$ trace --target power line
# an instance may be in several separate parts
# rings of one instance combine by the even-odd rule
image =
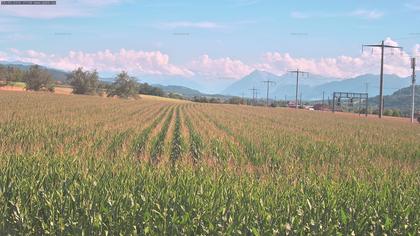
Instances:
[[[298,109],[299,105],[298,106],[299,101],[298,103],[299,86],[299,75],[308,75],[309,77],[309,73],[304,71],[301,71],[298,69],[294,71],[288,71],[291,73],[295,73],[296,75],[296,97],[295,102],[296,102],[295,106],[296,104],[296,109]]]
[[[268,108],[269,105],[269,90],[270,84],[275,84],[275,82],[268,79],[269,80],[263,81],[262,82],[267,84],[267,93],[266,104]]]
[[[377,47],[381,48],[381,60],[380,79],[380,84],[379,111],[379,118],[382,118],[383,112],[383,91],[384,81],[383,77],[384,61],[384,52],[385,48],[389,48],[393,49],[396,48],[402,50],[403,48],[401,47],[389,45],[385,45],[384,40],[383,41],[382,39],[381,44],[374,44],[366,45],[362,45],[362,52],[365,46],[366,47],[377,48]]]

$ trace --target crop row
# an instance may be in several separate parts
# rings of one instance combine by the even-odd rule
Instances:
[[[186,117],[185,121],[189,131],[190,139],[190,153],[194,163],[196,163],[201,159],[203,154],[202,152],[203,146],[203,142],[200,135],[198,134],[193,126],[191,120],[190,121],[189,117]]]
[[[154,128],[155,129],[159,123],[160,123],[167,113],[167,108],[166,106],[166,110],[159,115],[153,122],[153,123],[136,136],[133,142],[132,147],[132,153],[138,158],[142,155],[144,154],[146,145],[150,135],[150,134]]]
[[[176,112],[175,127],[173,135],[172,144],[172,148],[170,157],[172,162],[174,162],[178,160],[181,156],[183,151],[183,145],[184,147],[181,131],[181,123],[180,112],[179,107],[177,107]]]
[[[163,154],[164,148],[165,147],[164,143],[172,117],[174,112],[174,108],[171,108],[171,110],[167,116],[167,117],[162,126],[160,131],[157,135],[152,142],[152,147],[150,155],[150,158],[152,163],[156,163],[159,161],[159,157]]]

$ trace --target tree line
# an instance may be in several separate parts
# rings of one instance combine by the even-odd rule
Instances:
[[[37,65],[32,65],[28,70],[24,70],[17,68],[9,66],[5,67],[6,66],[0,66],[0,80],[2,79],[6,80],[3,82],[7,85],[10,82],[25,82],[27,90],[42,91],[40,90],[49,91],[54,91],[55,83],[51,74],[46,70]]]
[[[102,95],[106,93],[107,97],[137,98],[139,94],[142,94],[158,96],[168,96],[162,89],[150,85],[146,83],[139,83],[135,77],[131,76],[125,71],[123,71],[117,75],[113,83],[107,83],[100,80],[97,70],[84,70],[81,66],[69,73],[65,82],[73,88],[73,94],[90,95]],[[31,66],[26,70],[11,66],[6,66],[0,65],[0,77],[1,85],[6,85],[12,82],[22,82],[26,84],[26,89],[34,91],[48,91],[53,92],[55,88],[56,84],[50,72],[46,69],[38,65]]]

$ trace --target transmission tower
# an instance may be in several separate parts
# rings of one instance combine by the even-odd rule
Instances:
[[[296,104],[296,109],[298,109],[299,105],[298,99],[299,89],[299,75],[308,75],[309,77],[309,73],[307,72],[301,71],[298,69],[294,71],[288,71],[291,73],[295,73],[296,75],[296,97],[295,102],[296,102],[295,106]]]
[[[384,109],[383,102],[383,90],[384,82],[383,77],[384,59],[384,50],[385,48],[389,48],[394,49],[394,48],[402,50],[402,47],[395,46],[389,45],[385,45],[384,41],[382,39],[381,44],[362,45],[362,52],[365,46],[366,47],[373,47],[371,48],[377,47],[381,48],[381,59],[380,78],[380,87],[379,106],[379,118],[382,118],[383,112],[383,107]]]

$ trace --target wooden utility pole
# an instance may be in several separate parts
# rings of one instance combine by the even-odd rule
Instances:
[[[253,103],[252,101],[253,105],[255,105],[255,99],[256,95],[258,88],[257,90],[254,86],[253,88],[248,90],[252,91],[252,99]]]
[[[298,102],[299,86],[299,75],[309,75],[309,73],[307,72],[301,71],[298,69],[294,71],[288,71],[291,73],[295,73],[296,75],[296,97],[295,102],[296,102],[295,106],[296,104],[296,109],[298,109],[299,105],[298,106],[299,100]]]
[[[415,95],[416,77],[416,70],[415,72],[416,64],[416,58],[412,58],[411,62],[412,72],[412,99],[411,116],[411,122],[414,123],[415,105]]]
[[[387,48],[396,48],[402,50],[402,47],[387,45],[386,46],[384,42],[382,39],[381,44],[362,45],[362,52],[364,47],[377,47],[381,48],[381,59],[380,78],[380,87],[379,106],[379,118],[382,118],[384,105],[383,102],[383,90],[384,82],[383,77],[384,59],[384,49]]]
[[[274,84],[275,82],[268,79],[269,80],[263,81],[262,82],[267,84],[267,90],[266,105],[268,108],[269,104],[269,90],[270,84]]]

